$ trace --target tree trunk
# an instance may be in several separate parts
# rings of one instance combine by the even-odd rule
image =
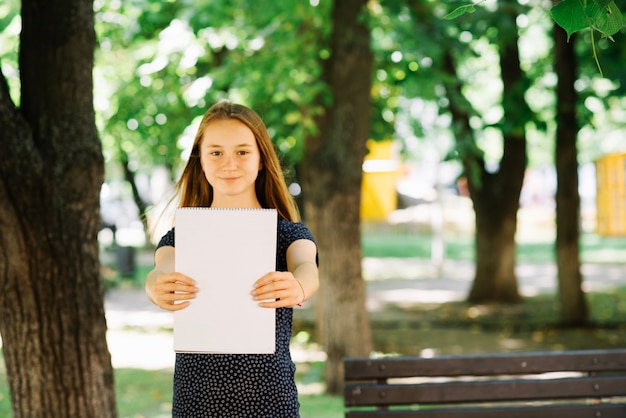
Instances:
[[[0,329],[14,417],[116,417],[112,367],[106,343],[106,325],[99,268],[97,233],[100,224],[99,193],[103,178],[103,159],[95,125],[92,91],[92,72],[95,41],[92,3],[76,0],[24,0],[22,6],[22,29],[19,59],[21,78],[21,108],[17,109],[11,101],[4,76],[0,73],[0,140],[2,151],[0,162],[0,309]]]
[[[515,192],[497,194],[493,193],[493,187],[500,189],[500,186],[487,186],[490,190],[486,193],[479,191],[472,191],[472,199],[474,203],[476,218],[476,234],[475,241],[477,253],[476,258],[476,275],[467,301],[476,303],[495,302],[514,303],[520,301],[515,270],[515,256],[516,208],[509,203],[516,197],[511,195]],[[499,200],[502,204],[493,204]]]
[[[513,8],[508,8],[505,3],[516,3],[512,1],[502,1],[499,40],[500,67],[503,86],[502,104],[504,112],[502,131],[504,145],[498,173],[491,175],[483,169],[481,187],[469,180],[470,193],[476,213],[476,275],[468,300],[472,302],[519,302],[521,298],[518,291],[517,279],[515,273],[515,237],[520,194],[527,162],[526,151],[525,125],[530,114],[524,98],[525,88],[525,78],[520,67],[518,44],[519,39],[516,22],[517,16]]]
[[[463,97],[459,82],[449,81],[447,88],[456,140],[463,152],[461,158],[468,181],[470,196],[474,206],[476,225],[475,245],[476,273],[467,301],[474,303],[496,302],[513,303],[521,301],[515,271],[515,237],[520,194],[526,165],[526,142],[524,126],[529,116],[529,110],[524,99],[525,79],[520,67],[515,10],[504,5],[499,13],[499,45],[503,92],[502,104],[504,111],[504,119],[501,126],[503,138],[503,154],[497,171],[493,173],[487,171],[482,153],[478,152],[469,122],[469,106]],[[447,73],[451,75],[451,80],[458,80],[452,55],[449,51],[445,53],[444,64]]]
[[[347,0],[335,2],[333,12],[333,29],[331,37],[331,55],[324,69],[324,78],[331,90],[332,102],[325,104],[325,113],[317,119],[318,133],[307,138],[304,161],[301,166],[301,171],[306,219],[317,239],[320,253],[320,274],[321,282],[317,306],[319,336],[327,354],[326,373],[327,393],[339,393],[342,389],[343,374],[342,359],[347,356],[365,356],[371,353],[371,332],[365,304],[365,288],[361,272],[360,225],[360,195],[363,163],[370,126],[370,94],[372,79],[373,58],[370,49],[369,30],[361,18],[367,0]]]
[[[577,93],[574,86],[577,76],[577,62],[575,52],[575,34],[568,41],[566,31],[554,24],[553,35],[555,45],[554,66],[558,77],[556,105],[556,117],[557,123],[555,157],[557,176],[556,209],[556,255],[558,271],[560,310],[560,319],[563,324],[572,326],[585,324],[588,320],[588,308],[582,286],[582,277],[580,269],[579,247],[580,227],[580,197],[578,191],[577,135],[579,128],[576,109],[578,101]]]

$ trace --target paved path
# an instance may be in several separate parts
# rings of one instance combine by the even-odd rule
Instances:
[[[363,274],[367,284],[368,309],[373,311],[382,309],[389,303],[407,307],[417,303],[457,301],[465,298],[470,288],[474,272],[473,263],[447,261],[440,270],[427,260],[405,259],[383,259],[369,258],[363,260]],[[172,337],[170,332],[173,322],[173,314],[161,310],[150,303],[141,289],[115,289],[107,292],[106,303],[107,320],[109,328],[108,339],[114,367],[136,367],[148,369],[157,369],[173,367]],[[545,293],[555,293],[557,285],[556,266],[549,264],[520,265],[517,269],[520,290],[525,297]],[[626,285],[626,264],[615,264],[603,265],[582,265],[585,291],[598,291]],[[308,301],[301,314],[311,313],[312,303]]]

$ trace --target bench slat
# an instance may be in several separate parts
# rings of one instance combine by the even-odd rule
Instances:
[[[484,409],[480,408],[436,409],[427,409],[408,411],[346,411],[346,418],[373,418],[377,417],[400,418],[511,418],[620,418],[626,417],[626,405],[600,404],[602,405],[584,405],[560,407],[550,406],[517,407]]]
[[[378,384],[364,385],[350,385],[345,388],[345,406],[370,406],[472,402],[530,400],[538,400],[619,396],[626,394],[626,376],[604,376],[600,377],[572,378],[544,380],[535,379],[525,380],[518,379],[511,380],[409,384],[382,385]]]
[[[344,359],[345,380],[356,380],[379,379],[394,377],[411,377],[418,376],[429,377],[475,375],[475,376],[540,373],[560,371],[626,371],[626,350],[581,350],[579,351],[539,353],[504,353],[484,355],[443,356],[433,358],[409,357],[395,357],[372,360],[364,359]]]

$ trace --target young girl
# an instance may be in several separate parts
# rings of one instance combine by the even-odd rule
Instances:
[[[175,362],[172,417],[182,417],[293,418],[299,416],[299,405],[294,377],[295,366],[291,359],[289,348],[292,326],[292,308],[313,296],[318,289],[317,248],[311,233],[298,219],[297,208],[287,188],[278,159],[266,128],[258,115],[248,107],[221,101],[209,109],[202,120],[195,138],[191,154],[176,189],[182,207],[243,208],[275,208],[278,213],[278,232],[276,270],[258,278],[250,292],[250,297],[259,301],[260,306],[276,310],[276,346],[274,354],[205,354],[177,353]],[[174,271],[175,233],[173,229],[162,237],[155,253],[155,268],[147,275],[146,292],[152,302],[164,310],[174,311],[186,308],[200,291],[210,291],[196,288],[194,279]]]

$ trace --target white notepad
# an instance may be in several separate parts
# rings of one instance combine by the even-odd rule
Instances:
[[[250,354],[266,354],[275,352],[275,309],[259,307],[257,302],[252,299],[251,292],[254,282],[265,274],[275,270],[277,230],[277,212],[273,209],[238,209],[180,208],[176,210],[175,249],[175,270],[195,279],[200,290],[197,296],[187,308],[174,312],[174,351],[181,352]]]

